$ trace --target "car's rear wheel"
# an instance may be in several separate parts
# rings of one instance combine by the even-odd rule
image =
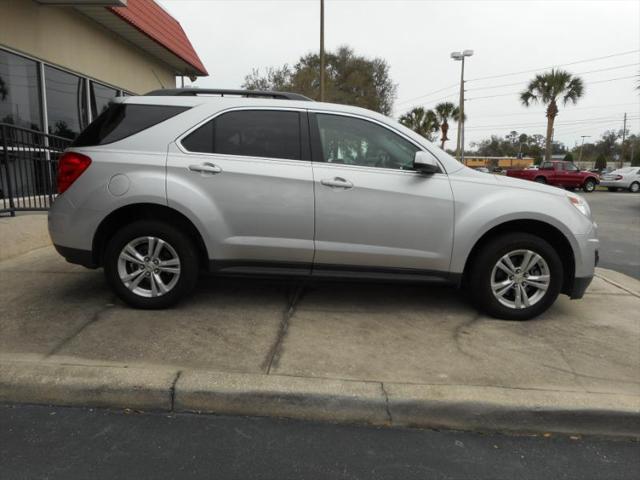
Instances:
[[[104,260],[104,269],[107,280],[117,295],[126,303],[135,308],[150,309],[166,308],[176,303],[194,288],[198,277],[198,257],[197,252],[190,238],[172,226],[162,222],[145,220],[132,223],[119,230],[109,241],[106,248]]]
[[[583,187],[584,192],[589,193],[593,192],[595,190],[596,186],[596,182],[595,180],[590,178],[591,179],[588,179],[584,182]]]
[[[492,239],[483,245],[478,253],[470,270],[469,286],[471,297],[478,308],[496,318],[515,320],[527,320],[544,312],[553,304],[560,292],[563,280],[563,267],[558,254],[550,244],[541,238],[527,233],[511,233]]]
[[[539,176],[540,177],[536,177],[534,181],[537,183],[546,184],[547,182],[545,177]]]
[[[638,193],[640,190],[640,183],[638,182],[634,182],[630,185],[629,190],[630,192],[634,193]]]

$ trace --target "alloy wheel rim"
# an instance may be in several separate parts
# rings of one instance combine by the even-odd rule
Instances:
[[[167,242],[157,237],[151,236],[145,236],[136,238],[127,243],[119,254],[117,267],[119,277],[125,287],[138,296],[150,298],[162,296],[170,292],[176,285],[180,277],[181,267],[179,256],[173,247]]]
[[[545,295],[549,287],[551,279],[550,271],[547,263],[543,257],[534,251],[526,249],[519,249],[510,252],[500,258],[496,263],[491,273],[491,289],[494,296],[503,306],[518,310],[528,308],[538,303]]]
[[[595,183],[593,182],[587,182],[586,186],[586,190],[589,191],[593,191],[595,188]]]
[[[634,193],[638,193],[636,192],[640,191],[640,184],[636,183],[633,183],[631,186],[631,191]]]

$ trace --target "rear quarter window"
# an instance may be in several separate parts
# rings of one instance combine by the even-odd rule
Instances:
[[[113,103],[90,124],[77,138],[71,146],[78,147],[102,145],[118,141],[133,135],[162,122],[181,113],[189,108],[180,106],[148,105]]]

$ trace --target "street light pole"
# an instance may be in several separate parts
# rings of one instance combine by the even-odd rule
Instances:
[[[325,63],[324,40],[324,0],[320,0],[320,101],[324,101],[325,73]]]
[[[464,163],[464,71],[465,57],[469,57],[473,55],[473,50],[465,50],[461,52],[452,52],[450,56],[453,59],[457,61],[461,61],[460,93],[459,100],[459,114],[457,138],[456,156],[461,163]]]
[[[581,136],[582,140],[581,147],[579,153],[579,157],[578,162],[581,162],[582,157],[582,153],[584,144],[585,137],[586,138],[590,137],[590,135],[583,135]]]
[[[620,168],[624,168],[624,156],[625,150],[626,132],[627,118],[627,114],[625,111],[624,115],[624,119],[622,137],[622,141],[620,155]]]

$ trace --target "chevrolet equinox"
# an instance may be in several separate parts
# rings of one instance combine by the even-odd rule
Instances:
[[[588,204],[579,195],[546,185],[474,171],[391,118],[360,108],[312,101],[296,93],[175,89],[117,99],[90,124],[59,159],[57,176],[58,196],[49,214],[49,231],[57,251],[69,261],[91,268],[103,267],[109,285],[124,302],[136,308],[165,308],[185,297],[194,288],[201,270],[227,275],[275,275],[323,278],[437,282],[465,288],[474,304],[482,311],[497,318],[525,320],[544,312],[561,293],[581,299],[594,274],[599,242]]]

